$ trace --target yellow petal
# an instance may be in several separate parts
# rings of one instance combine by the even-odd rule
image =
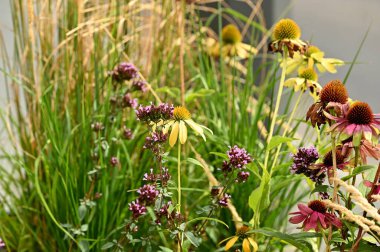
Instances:
[[[181,120],[179,123],[179,137],[181,144],[184,144],[186,142],[187,138],[187,128],[184,122]]]
[[[258,246],[256,242],[255,242],[253,238],[249,237],[248,238],[248,239],[253,248],[253,252],[259,251],[258,250]]]
[[[243,248],[243,252],[251,252],[250,245],[250,244],[248,240],[249,239],[244,239],[243,242],[242,246]]]
[[[177,140],[178,136],[179,129],[179,125],[178,122],[174,122],[173,126],[172,124],[172,129],[169,139],[169,143],[172,148],[175,144]]]
[[[322,61],[321,63],[324,68],[331,73],[336,73],[337,71],[334,65],[326,61]]]
[[[196,134],[200,134],[205,141],[206,141],[203,131],[202,127],[193,121],[194,120],[189,119],[184,121],[194,130]]]
[[[234,236],[233,238],[228,241],[225,247],[225,251],[227,251],[235,244],[239,237],[238,236]]]
[[[170,120],[172,121],[168,121],[164,126],[163,129],[163,133],[166,134],[167,134],[170,127],[174,122],[174,120]]]
[[[292,86],[296,85],[296,83],[295,78],[291,78],[287,80],[286,80],[284,84],[284,86],[289,87],[294,87]]]

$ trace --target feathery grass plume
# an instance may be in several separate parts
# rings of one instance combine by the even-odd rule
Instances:
[[[323,201],[328,207],[341,213],[342,214],[342,218],[355,223],[362,227],[364,231],[369,232],[371,229],[379,234],[380,228],[375,222],[364,217],[363,216],[354,214],[352,211],[343,206],[336,203],[334,203],[330,200],[323,200]]]
[[[371,197],[375,200],[377,201],[380,200],[380,195],[378,194],[376,195],[372,195]]]
[[[346,190],[346,191],[350,193],[350,198],[355,201],[358,206],[359,206],[365,211],[379,223],[380,223],[380,214],[377,213],[378,209],[371,205],[365,197],[363,197],[359,190],[355,187],[346,183],[338,178],[334,178],[333,180],[336,181],[339,186],[343,186]]]

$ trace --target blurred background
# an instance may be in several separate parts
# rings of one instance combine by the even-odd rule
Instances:
[[[282,17],[289,17],[294,19],[298,23],[302,30],[302,38],[311,41],[326,53],[327,57],[337,58],[348,62],[352,61],[368,28],[370,28],[368,36],[358,58],[358,64],[355,65],[347,82],[347,86],[352,98],[367,101],[376,113],[380,112],[379,90],[380,56],[380,49],[379,45],[380,37],[380,0],[374,0],[300,0],[296,1],[284,0],[264,0],[262,3],[268,27]],[[0,28],[6,42],[7,50],[12,51],[11,11],[8,0],[0,0],[0,6],[1,13],[0,18]],[[334,75],[328,74],[324,76],[320,76],[320,83],[323,85],[332,79],[343,79],[350,67],[346,66],[338,69],[338,73]],[[241,13],[246,14],[247,9],[241,1],[233,0],[226,0],[229,4]],[[3,75],[0,76],[0,93],[1,101],[5,101],[4,97],[6,96],[5,85]]]

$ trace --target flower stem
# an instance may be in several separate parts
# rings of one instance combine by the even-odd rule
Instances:
[[[326,252],[331,252],[331,251],[328,239],[327,238],[323,231],[321,233],[325,242],[326,246]]]
[[[178,154],[177,161],[178,165],[177,170],[178,173],[177,178],[177,183],[178,189],[177,187],[178,195],[178,212],[180,215],[181,211],[181,144],[182,143],[178,142]],[[182,251],[182,232],[179,232],[178,235],[178,250],[176,251]]]
[[[179,214],[181,211],[181,143],[178,143],[178,154],[177,161],[178,165],[177,169],[178,175],[177,180],[178,202],[178,208]]]
[[[302,92],[301,91],[297,99],[292,112],[290,116],[287,124],[283,132],[282,137],[286,137],[285,136],[290,128],[292,120],[293,120],[295,113],[297,110],[302,96]],[[277,150],[273,160],[274,160],[272,166],[271,171],[270,169],[271,174],[273,169],[274,168],[278,158],[282,145],[281,143],[277,148]]]
[[[267,143],[265,155],[264,169],[267,171],[268,169],[269,153],[270,155],[269,143],[270,143],[273,136],[275,124],[276,124],[277,116],[281,100],[284,85],[286,72],[287,62],[287,53],[288,55],[287,47],[283,47],[283,63],[282,70],[279,87],[277,95],[276,103],[274,112],[272,120],[270,129],[267,140]]]
[[[331,137],[332,143],[332,149],[333,173],[333,178],[336,179],[337,175],[337,169],[336,152],[336,141],[335,136],[333,136]],[[333,198],[332,197],[334,203],[335,201],[336,203],[337,199],[338,185],[336,181],[335,180],[333,181],[334,185]]]

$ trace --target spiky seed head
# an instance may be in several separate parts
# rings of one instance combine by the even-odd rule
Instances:
[[[330,102],[337,102],[343,104],[347,102],[348,98],[348,93],[346,88],[343,83],[339,80],[332,80],[323,87],[320,93],[320,101],[326,104]]]
[[[273,32],[273,36],[275,40],[294,39],[299,39],[301,35],[301,30],[297,24],[296,22],[291,19],[281,19],[275,26]]]
[[[349,111],[348,109],[347,117],[348,121],[352,124],[367,125],[373,122],[374,117],[373,114],[372,110],[368,104],[364,102],[358,101],[357,101],[352,104],[351,105]]]
[[[222,39],[224,43],[229,44],[234,44],[238,43],[242,41],[242,36],[239,30],[235,25],[231,24],[229,24],[222,29]]]
[[[318,77],[317,73],[311,68],[304,68],[306,69],[302,69],[299,73],[299,77],[302,78],[307,79],[305,80],[317,81]]]
[[[181,106],[178,106],[174,108],[173,115],[175,120],[187,120],[191,118],[191,114],[186,108]]]

